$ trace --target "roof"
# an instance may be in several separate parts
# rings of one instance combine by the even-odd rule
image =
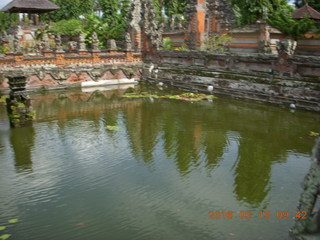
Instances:
[[[304,5],[304,6],[298,9],[292,13],[292,17],[296,19],[301,19],[306,17],[317,20],[320,20],[320,13],[318,11],[311,7],[307,4]]]
[[[48,0],[13,0],[5,6],[5,7],[1,10],[5,12],[16,13],[44,13],[59,9],[60,7],[53,3]]]

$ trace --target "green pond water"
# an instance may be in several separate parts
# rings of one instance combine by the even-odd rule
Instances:
[[[8,226],[1,234],[11,234],[11,240],[91,240],[174,239],[181,240],[222,239],[277,240],[288,239],[288,230],[293,225],[300,195],[302,191],[301,183],[310,166],[310,154],[315,138],[309,136],[310,131],[320,132],[320,114],[303,111],[291,112],[286,108],[243,102],[222,98],[194,103],[168,99],[138,98],[134,99],[120,98],[126,90],[118,87],[112,90],[95,91],[91,89],[68,92],[51,92],[44,94],[32,94],[32,104],[38,115],[33,127],[10,129],[5,106],[0,104],[0,226]],[[232,211],[232,219],[223,216],[219,219],[210,219],[210,211]],[[252,219],[240,219],[239,211],[250,211]],[[288,211],[289,219],[277,219],[277,211]],[[19,222],[15,224],[6,224],[11,218],[18,218]],[[108,126],[119,126],[114,131],[108,130]],[[263,218],[268,210],[271,214],[268,219]],[[159,90],[153,90],[159,94],[166,94]]]

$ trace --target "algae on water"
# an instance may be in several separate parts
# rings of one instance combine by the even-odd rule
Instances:
[[[169,95],[161,96],[153,94],[150,94],[146,92],[143,92],[139,93],[127,93],[122,97],[127,98],[154,98],[173,99],[187,101],[191,102],[195,102],[199,101],[212,99],[216,98],[215,96],[211,95],[195,93],[185,93],[178,95]]]

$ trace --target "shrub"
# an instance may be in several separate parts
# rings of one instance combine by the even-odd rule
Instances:
[[[173,43],[170,38],[164,38],[163,41],[163,50],[169,50],[167,51],[173,50]]]
[[[213,34],[212,36],[205,38],[203,42],[204,46],[201,49],[201,50],[213,52],[224,52],[229,49],[228,48],[228,47],[232,39],[228,34],[224,33],[225,34]]]
[[[73,19],[69,20],[62,20],[51,24],[50,31],[51,32],[55,34],[66,35],[71,36],[75,36],[79,35],[82,31],[82,24],[81,20]]]

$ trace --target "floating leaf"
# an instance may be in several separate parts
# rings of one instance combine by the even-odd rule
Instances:
[[[0,236],[0,240],[5,240],[11,237],[11,235],[9,234],[5,234]]]
[[[4,226],[0,226],[0,231],[2,231],[6,229],[6,227]]]
[[[312,137],[318,137],[320,134],[316,132],[310,131],[309,136]]]
[[[213,99],[216,97],[212,95],[201,94],[197,93],[184,93],[180,95],[172,95],[158,96],[153,94],[149,94],[145,92],[144,92],[140,94],[132,93],[126,94],[122,97],[129,98],[145,98],[149,97],[154,98],[160,98],[173,99],[186,101],[193,102],[204,100]]]
[[[118,131],[122,128],[121,127],[117,126],[108,126],[110,125],[106,126],[106,129],[110,131]]]
[[[8,221],[8,223],[13,224],[18,222],[20,220],[16,219],[12,219]]]

